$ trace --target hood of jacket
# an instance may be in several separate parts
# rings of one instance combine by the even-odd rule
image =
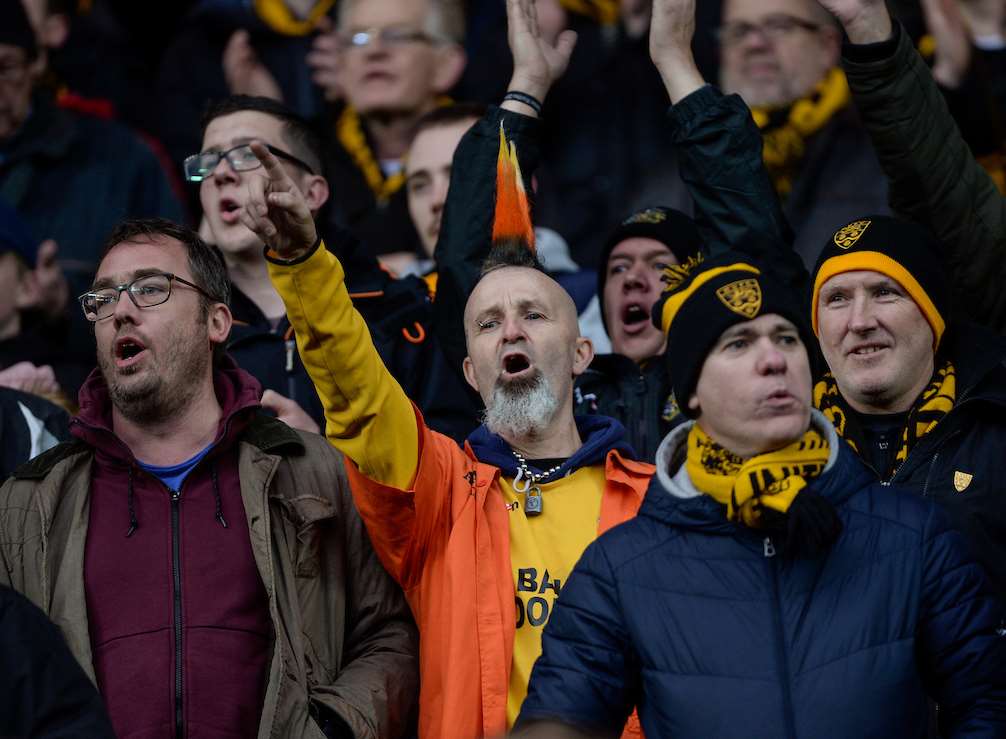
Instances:
[[[672,526],[709,533],[731,535],[744,528],[741,524],[727,520],[724,506],[695,488],[683,467],[685,459],[688,433],[695,422],[688,422],[677,427],[665,437],[658,450],[656,460],[657,470],[651,482],[639,514],[649,516]],[[827,499],[836,507],[850,496],[875,480],[868,469],[846,443],[839,438],[833,427],[819,411],[812,409],[811,426],[828,439],[830,453],[824,472],[809,483],[808,488]]]
[[[130,464],[134,458],[132,452],[115,434],[112,428],[112,404],[107,385],[98,368],[91,373],[81,389],[78,398],[80,411],[70,422],[70,434],[114,459]],[[214,372],[214,390],[222,411],[214,446],[219,448],[235,438],[249,424],[260,405],[262,390],[257,380],[239,367],[226,354]]]
[[[583,445],[556,471],[559,477],[567,475],[583,467],[604,463],[609,452],[616,451],[622,456],[633,460],[637,457],[625,437],[625,430],[621,423],[609,417],[595,416],[576,416],[575,420]],[[509,444],[499,435],[491,433],[483,424],[468,436],[467,442],[475,457],[481,462],[496,466],[506,478],[516,476],[518,469],[517,461]]]

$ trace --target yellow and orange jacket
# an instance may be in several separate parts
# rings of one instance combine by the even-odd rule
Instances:
[[[478,461],[467,444],[465,450],[425,426],[421,415],[382,364],[362,319],[353,309],[338,259],[322,247],[292,265],[270,259],[270,274],[286,305],[288,317],[295,328],[299,350],[326,409],[326,436],[355,464],[348,464],[354,497],[380,560],[404,589],[420,630],[420,738],[497,736],[507,731],[506,709],[515,630],[515,589],[511,568],[507,511],[498,482],[499,468]],[[611,451],[607,454],[598,534],[636,515],[654,468]],[[626,736],[641,736],[635,715],[626,728]]]

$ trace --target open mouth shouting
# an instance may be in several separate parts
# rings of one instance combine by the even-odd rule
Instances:
[[[241,205],[236,201],[229,198],[222,198],[219,203],[219,207],[220,217],[224,224],[229,225],[234,225],[240,221],[240,217]]]
[[[131,368],[141,361],[147,351],[146,347],[139,339],[127,336],[117,339],[114,345],[115,366],[119,369],[126,369]]]
[[[650,313],[648,309],[637,303],[627,303],[622,310],[621,316],[624,332],[629,335],[635,335],[645,331],[650,324]]]
[[[526,379],[532,376],[534,369],[528,356],[521,352],[509,352],[503,355],[502,364],[502,372],[500,378],[505,383]]]

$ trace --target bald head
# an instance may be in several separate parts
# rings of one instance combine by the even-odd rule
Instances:
[[[464,319],[468,356],[465,361],[466,378],[485,400],[498,384],[518,380],[527,372],[542,374],[551,385],[560,399],[571,399],[573,376],[583,373],[593,356],[593,349],[588,339],[580,337],[575,304],[563,288],[546,274],[534,268],[503,266],[487,272],[477,284],[466,305]]]

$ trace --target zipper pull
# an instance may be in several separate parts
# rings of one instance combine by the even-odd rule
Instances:
[[[180,498],[180,490],[170,490],[170,497],[173,502],[177,502]]]
[[[285,371],[289,373],[293,371],[294,367],[294,363],[293,359],[296,348],[296,342],[291,339],[287,339],[285,343],[286,351],[286,362]]]
[[[766,537],[763,541],[763,550],[765,558],[773,558],[776,554],[776,550],[772,541],[771,537]]]

